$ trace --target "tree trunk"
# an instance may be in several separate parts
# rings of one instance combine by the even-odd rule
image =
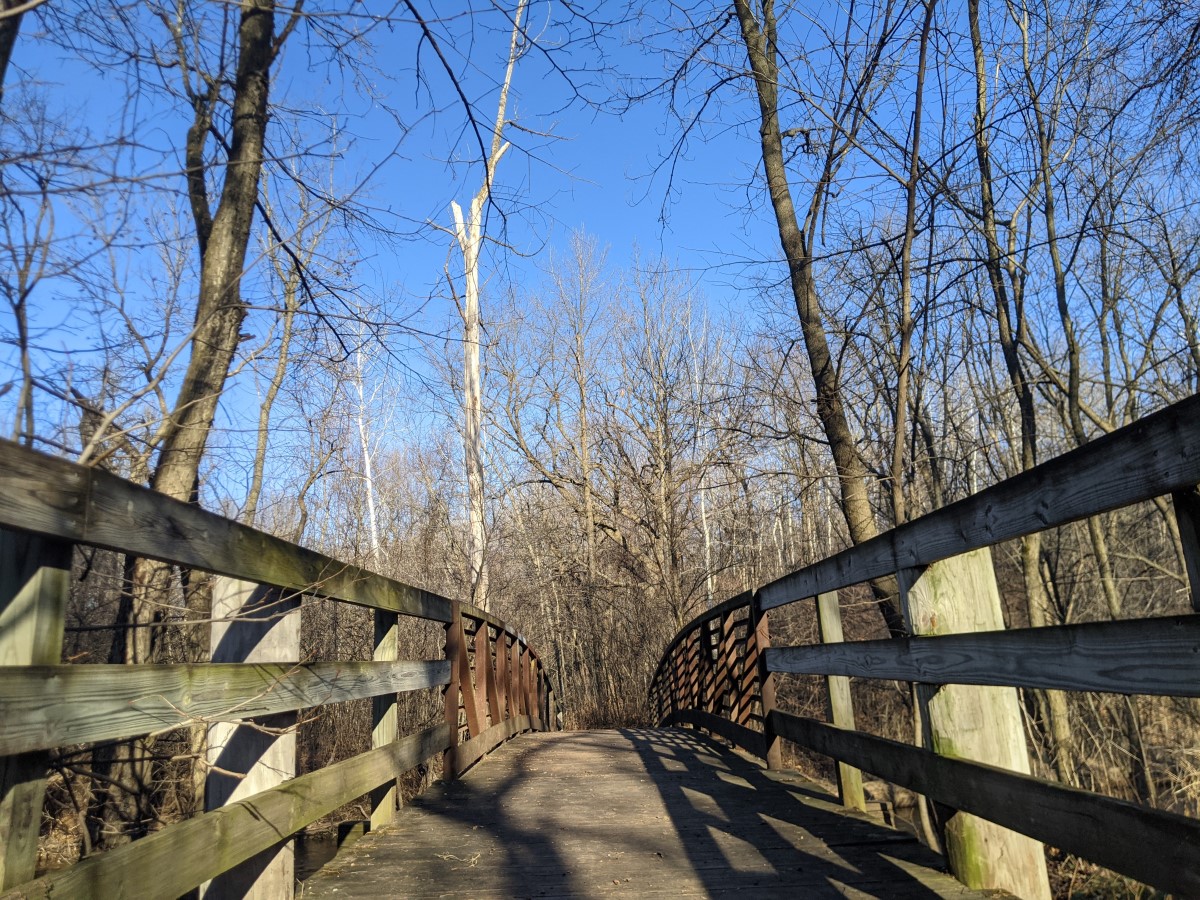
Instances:
[[[734,2],[756,87],[760,113],[760,143],[764,174],[776,221],[781,246],[787,262],[790,282],[816,392],[817,414],[825,433],[839,477],[842,509],[853,544],[859,544],[877,536],[879,532],[867,491],[868,472],[856,446],[845,411],[839,373],[831,353],[814,277],[810,238],[798,220],[788,180],[779,120],[778,99],[779,74],[772,0],[763,0],[761,26],[748,0]],[[903,633],[903,622],[894,601],[894,585],[885,581],[871,584],[883,616],[893,634]],[[834,162],[830,160],[814,195],[822,194],[828,187]]]
[[[179,500],[194,501],[198,493],[199,468],[217,407],[236,351],[246,308],[239,291],[258,193],[267,120],[270,67],[274,56],[274,5],[272,0],[243,0],[238,33],[238,58],[232,110],[232,137],[218,209],[209,221],[203,177],[188,179],[201,259],[200,285],[189,362],[175,406],[160,430],[160,455],[150,482],[153,489]],[[155,659],[155,629],[171,589],[171,567],[153,559],[132,560],[120,625],[126,626],[121,662],[143,664]],[[117,749],[109,777],[118,785],[104,814],[113,837],[108,843],[116,845],[145,830],[152,820],[149,792],[149,742],[135,742]],[[193,158],[194,142],[205,138],[194,127],[189,133],[188,157]]]

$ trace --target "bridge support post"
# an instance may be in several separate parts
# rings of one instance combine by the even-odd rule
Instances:
[[[213,579],[211,661],[215,663],[298,663],[300,653],[300,596],[224,576]],[[205,807],[210,810],[234,803],[287,781],[296,775],[296,713],[282,713],[245,723],[217,722],[209,727],[207,757],[211,767],[205,783]],[[200,889],[204,898],[291,897],[294,884],[294,842],[288,840],[222,873]]]
[[[757,592],[751,598],[749,603],[750,619],[748,626],[755,645],[756,661],[764,736],[764,756],[768,769],[778,770],[783,768],[780,737],[776,734],[771,723],[771,713],[776,709],[776,688],[774,674],[766,668],[766,651],[771,647],[769,624],[769,614],[761,609]]]
[[[442,780],[453,780],[456,776],[455,766],[456,752],[459,743],[460,719],[459,707],[460,685],[460,675],[459,656],[466,650],[462,646],[462,636],[460,605],[457,600],[451,600],[451,620],[446,626],[446,631],[444,655],[450,664],[450,680],[445,689],[444,696],[444,720],[449,730],[449,744],[443,755]]]
[[[826,684],[830,719],[837,727],[855,730],[856,724],[849,678],[845,676],[826,676]],[[832,591],[818,595],[817,604],[819,637],[823,644],[842,643],[844,639],[838,593]],[[861,771],[839,760],[837,764],[837,781],[840,800],[844,807],[866,811],[866,805]]]
[[[397,701],[396,693],[372,698],[372,749],[385,746],[397,740],[399,736]],[[377,609],[374,613],[374,640],[373,661],[396,661],[398,657],[398,614]],[[395,779],[373,791],[371,798],[370,829],[375,830],[393,822],[399,800],[398,784]]]
[[[61,661],[66,603],[69,592],[72,544],[0,528],[0,665],[58,665]],[[45,793],[48,753],[38,751],[0,758],[0,891],[34,879],[43,801]]]
[[[964,685],[917,685],[917,695],[923,726],[923,745],[941,755],[977,761],[1027,775],[1030,770],[1017,693],[1014,688]],[[935,563],[923,569],[906,569],[898,573],[902,605],[910,630],[919,636],[1004,629],[1002,611],[990,550],[985,548]],[[1039,842],[963,812],[950,811],[941,823],[948,861],[956,877],[970,887],[980,889],[1003,889],[1027,900],[1050,900],[1044,850]]]

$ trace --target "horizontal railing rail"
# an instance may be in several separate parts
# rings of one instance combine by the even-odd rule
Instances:
[[[221,881],[261,854],[274,854],[285,839],[354,799],[370,793],[372,826],[384,825],[395,816],[397,778],[441,753],[443,777],[454,777],[515,734],[558,727],[557,699],[542,661],[519,632],[482,610],[364,570],[92,469],[0,441],[0,783],[0,900],[33,897],[177,897],[211,881],[207,897],[240,892]],[[206,728],[223,755],[209,761],[234,785],[208,791],[223,801],[213,809],[61,870],[33,877],[50,750],[151,736],[183,727]],[[214,662],[187,664],[63,664],[60,659],[73,546],[97,547],[220,576],[214,583],[214,610],[220,596],[233,602],[214,628]],[[238,728],[263,733],[255,722],[269,715],[272,728],[299,711],[362,698],[372,700],[372,750],[295,778],[294,728],[282,728],[273,774],[244,760],[237,769]],[[298,620],[301,594],[372,608],[376,635],[372,661],[300,662]],[[398,729],[397,694],[444,686],[444,722],[403,737]],[[400,615],[443,623],[446,635],[443,659],[399,660]],[[280,881],[258,885],[259,893],[286,897],[293,887],[289,865]]]
[[[1200,698],[1200,614],[1004,630],[1002,621],[982,630],[939,633],[948,627],[914,612],[929,594],[959,594],[955,601],[968,608],[996,592],[989,556],[975,558],[993,545],[1167,495],[1171,498],[1182,542],[1194,610],[1200,611],[1200,501],[1200,396],[1195,396],[1042,465],[700,614],[675,635],[663,655],[650,690],[651,711],[662,723],[700,727],[762,757],[778,752],[779,737],[835,759],[843,804],[864,809],[860,769],[962,812],[974,815],[1166,891],[1200,896],[1200,821],[928,748],[899,743],[856,730],[849,677],[908,681],[917,686],[919,702],[927,704],[939,685],[964,685]],[[843,642],[838,591],[895,576],[911,636],[886,640]],[[825,676],[830,723],[775,710],[775,676],[784,673]],[[821,645],[771,647],[768,625],[769,610],[805,600],[814,600]],[[946,584],[951,560],[959,560],[970,583]],[[958,875],[967,866],[951,856]]]

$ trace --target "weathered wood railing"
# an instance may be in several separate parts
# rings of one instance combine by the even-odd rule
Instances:
[[[443,753],[443,775],[452,777],[517,732],[556,728],[556,698],[542,663],[521,635],[485,612],[349,565],[89,468],[0,441],[0,900],[34,897],[177,897],[207,882],[206,896],[242,896],[252,882],[256,896],[290,896],[293,886],[289,836],[363,794],[371,794],[373,826],[391,821],[397,807],[396,778],[430,758]],[[42,877],[34,878],[49,750],[66,746],[137,738],[180,727],[208,726],[209,811]],[[63,665],[60,659],[74,545],[90,545],[214,574],[213,663],[185,665]],[[297,710],[373,697],[373,750],[296,778],[294,729],[255,727],[254,722],[269,715],[272,727],[294,721]],[[302,662],[299,657],[299,597],[305,593],[373,609],[376,637],[373,661]],[[446,684],[444,722],[412,734],[398,734],[397,694]],[[445,658],[413,661],[398,659],[400,616],[445,623]]]
[[[973,887],[1003,887],[1023,896],[1046,896],[1044,861],[1038,840],[1179,896],[1200,896],[1200,821],[1030,776],[1015,688],[1200,697],[1200,614],[1004,630],[989,548],[997,543],[1170,494],[1188,568],[1193,609],[1200,612],[1200,502],[1200,396],[1196,396],[1006,481],[703,613],[683,628],[663,654],[650,694],[651,709],[661,722],[704,728],[777,765],[780,737],[837,760],[842,803],[862,809],[861,769],[948,806],[946,850],[954,873]],[[911,681],[924,726],[922,748],[856,731],[849,677]],[[837,592],[849,587],[895,575],[910,637],[843,643]],[[832,724],[775,710],[775,673],[825,675]],[[770,647],[769,610],[809,599],[815,600],[821,645]]]

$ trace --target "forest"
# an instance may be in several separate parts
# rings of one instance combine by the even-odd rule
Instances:
[[[0,433],[9,440],[95,467],[398,580],[473,604],[519,626],[547,663],[569,728],[649,724],[646,693],[662,650],[685,621],[714,605],[1076,448],[1200,390],[1200,6],[1170,0],[1124,3],[1066,0],[592,3],[485,0],[452,4],[250,0],[0,0]],[[1166,498],[997,547],[995,562],[1008,628],[1191,612],[1186,561],[1175,514]],[[1200,815],[1200,707],[1190,700],[1027,690],[1021,704],[1035,774],[1172,811]],[[198,809],[203,753],[196,733],[178,732],[145,745],[72,748],[55,757],[44,830],[45,866],[119,844]],[[202,661],[208,652],[212,596],[206,577],[149,560],[90,550],[76,555],[64,661],[125,663]],[[371,658],[371,617],[307,599],[302,627],[305,659]],[[370,730],[348,709],[301,722],[302,767],[358,752]],[[849,640],[903,634],[894,584],[874,583],[843,604]],[[856,702],[885,737],[912,741],[911,697],[897,683],[854,681]],[[1076,860],[1057,859],[1053,871],[1058,895],[1120,895],[1136,889]],[[586,187],[619,134],[638,141],[625,183]],[[571,187],[634,198],[624,213],[592,222]],[[783,680],[780,705],[823,716],[816,679]],[[771,626],[790,643],[816,641],[814,613],[790,610]],[[433,690],[404,702],[414,724],[441,715]],[[407,655],[437,656],[441,632],[409,631]],[[828,781],[830,763],[799,753],[791,762]],[[171,789],[137,791],[150,766]]]

